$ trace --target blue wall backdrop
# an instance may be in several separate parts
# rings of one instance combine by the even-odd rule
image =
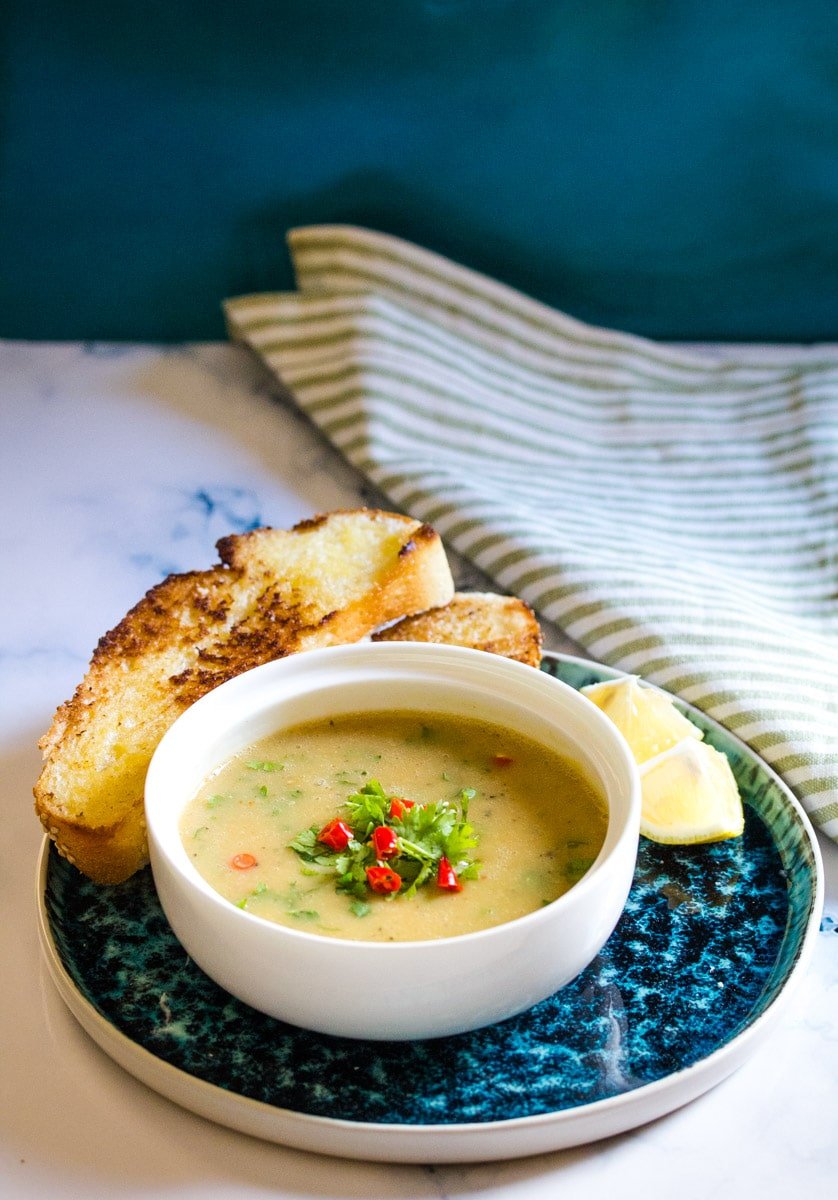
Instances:
[[[235,0],[146,0],[139,2],[4,0],[0,138],[0,335],[34,338],[196,339],[224,336],[219,304],[226,294],[291,286],[283,233],[294,224],[346,220],[403,235],[497,276],[583,319],[662,338],[838,339],[838,5],[832,0],[595,0]]]

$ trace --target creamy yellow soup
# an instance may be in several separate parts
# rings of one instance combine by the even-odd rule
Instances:
[[[513,920],[557,899],[585,874],[602,846],[608,821],[603,791],[579,763],[517,733],[489,723],[439,714],[372,712],[301,724],[259,741],[216,769],[186,808],[180,826],[184,845],[197,870],[220,895],[254,915],[298,929],[341,938],[380,941],[425,940],[464,934]],[[385,793],[384,813],[394,812],[393,837],[413,835],[417,817],[405,818],[403,800],[425,815],[456,810],[458,821],[471,827],[476,845],[447,864],[453,874],[435,864],[413,895],[406,892],[411,873],[420,867],[392,852],[371,863],[401,879],[401,891],[379,894],[361,877],[353,893],[339,890],[335,856],[353,850],[340,851],[317,839],[320,832],[350,814],[345,802],[363,791]],[[290,847],[303,836],[309,859]],[[398,814],[415,824],[399,825]]]

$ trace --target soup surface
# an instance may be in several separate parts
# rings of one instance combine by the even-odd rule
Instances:
[[[205,782],[182,816],[181,838],[196,868],[214,889],[249,913],[296,928],[346,939],[401,941],[449,937],[511,921],[558,898],[583,876],[600,850],[607,826],[606,804],[599,786],[578,763],[526,737],[493,724],[440,714],[365,712],[294,726],[252,745],[221,766]],[[431,814],[455,827],[454,839],[444,845],[476,844],[418,881],[424,885],[407,891],[411,875],[396,875],[401,891],[379,894],[365,882],[363,866],[351,892],[343,890],[333,864],[347,865],[323,831],[351,825],[350,812],[357,813],[357,802],[376,804],[380,794],[385,814],[400,813],[406,822],[392,821],[393,833],[422,849],[416,829]],[[388,887],[394,868],[416,872],[420,866],[371,838],[365,849],[353,838],[344,854],[368,855]],[[354,794],[356,810],[345,807]],[[386,851],[381,857],[371,849],[373,845]]]

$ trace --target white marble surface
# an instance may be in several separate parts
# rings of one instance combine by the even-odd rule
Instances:
[[[560,1195],[647,1200],[759,1195],[764,1200],[795,1193],[815,1198],[834,1195],[838,1164],[838,847],[822,843],[827,869],[826,917],[811,968],[771,1038],[740,1071],[703,1098],[651,1125],[598,1144],[527,1160],[463,1167],[378,1166],[319,1157],[251,1140],[193,1116],[148,1090],[116,1066],[89,1040],[59,999],[38,955],[34,874],[41,833],[32,812],[31,788],[38,771],[37,739],[80,678],[96,641],[147,588],[167,572],[210,564],[218,536],[258,521],[284,526],[316,511],[359,503],[361,482],[275,392],[260,368],[243,352],[225,345],[177,349],[0,343],[0,415],[3,495],[0,671],[3,819],[0,823],[0,963],[0,1197],[18,1200],[126,1200],[140,1196],[162,1200],[348,1197],[403,1198],[491,1196],[495,1200],[532,1200]]]

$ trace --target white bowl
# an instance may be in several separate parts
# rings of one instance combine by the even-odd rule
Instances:
[[[335,1035],[376,1040],[424,1038],[458,1033],[496,1022],[532,1006],[571,981],[597,955],[622,913],[633,875],[639,835],[640,789],[636,765],[621,735],[599,709],[567,685],[542,672],[495,655],[456,647],[409,643],[364,643],[303,653],[256,668],[217,688],[184,713],[161,740],[147,774],[145,799],[152,870],[160,901],[174,932],[194,961],[216,982],[252,1007],[301,1027]],[[479,932],[429,941],[382,943],[334,938],[281,926],[242,910],[221,897],[195,870],[180,838],[179,823],[184,807],[210,772],[235,752],[283,727],[336,714],[390,709],[456,714],[505,725],[555,749],[575,754],[601,782],[610,815],[603,848],[587,874],[558,900],[523,917]]]

